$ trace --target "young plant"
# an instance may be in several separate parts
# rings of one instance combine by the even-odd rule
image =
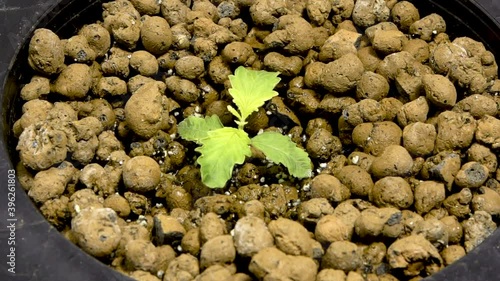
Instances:
[[[280,80],[278,72],[273,72],[249,70],[241,66],[236,69],[235,75],[230,75],[231,88],[229,92],[238,110],[231,106],[227,108],[237,119],[238,128],[224,127],[216,114],[205,118],[190,116],[178,124],[178,132],[182,138],[202,145],[195,150],[202,155],[196,160],[199,164],[203,183],[212,188],[222,188],[231,177],[235,164],[243,164],[246,156],[251,156],[251,146],[263,152],[268,160],[285,165],[292,176],[299,178],[311,177],[311,161],[305,151],[300,148],[288,137],[276,132],[264,132],[252,138],[244,131],[247,118],[267,101],[278,94],[274,89]]]

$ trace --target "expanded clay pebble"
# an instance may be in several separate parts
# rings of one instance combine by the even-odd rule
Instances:
[[[96,54],[94,50],[90,46],[85,37],[80,35],[76,35],[64,41],[65,49],[65,55],[70,57],[76,62],[86,63],[91,62],[96,59]]]
[[[113,162],[107,164],[115,166],[118,164],[118,166],[121,166],[120,162],[127,160],[129,158],[123,150],[123,146],[121,142],[120,142],[112,131],[105,131],[98,135],[99,147],[98,145],[96,152],[96,158],[101,159],[109,159]]]
[[[107,16],[116,14],[121,12],[129,14],[134,18],[136,19],[140,18],[140,13],[136,10],[131,2],[127,0],[115,0],[117,1],[113,1],[106,3],[105,2],[102,6],[103,10],[103,17],[107,17]]]
[[[178,0],[170,0],[166,1],[162,1],[160,5],[161,11],[161,13],[171,26],[176,25],[176,24],[185,22],[189,9],[182,1]]]
[[[219,264],[220,265],[229,264],[233,262],[236,256],[236,250],[234,246],[233,239],[232,235],[221,235],[210,239],[204,243],[201,249],[200,256],[200,267],[203,269],[213,265]]]
[[[177,50],[182,50],[187,51],[190,45],[190,41],[192,38],[191,34],[189,32],[184,24],[179,24],[171,26],[172,38],[172,43],[171,47]]]
[[[141,27],[141,23],[139,19],[126,12],[118,12],[104,17],[104,26],[112,35],[115,41],[125,48],[131,50],[135,48],[140,38]]]
[[[361,266],[362,262],[361,256],[358,251],[358,247],[354,243],[347,241],[338,241],[331,243],[327,249],[323,258],[321,266],[324,268],[328,268],[337,269],[345,271],[353,271],[357,269]]]
[[[229,64],[236,64],[241,65],[250,66],[256,61],[257,57],[252,48],[248,43],[242,42],[231,42],[225,46],[221,53],[221,55],[225,62]]]
[[[69,198],[65,196],[60,197],[55,199],[47,200],[40,208],[42,215],[55,227],[59,230],[61,230],[66,227],[71,218],[71,213],[68,207]]]
[[[372,163],[370,170],[375,177],[380,178],[388,176],[399,176],[404,177],[409,175],[411,171],[413,164],[413,160],[411,156],[405,148],[401,146],[397,145],[390,145],[383,151],[381,155],[375,158]]]
[[[404,33],[398,30],[379,30],[375,32],[372,42],[373,48],[378,52],[384,55],[386,55],[397,52],[401,51],[407,40],[407,39]]]
[[[194,280],[200,281],[221,280],[228,280],[232,278],[232,273],[231,269],[221,265],[214,265],[205,269],[201,274],[197,276]]]
[[[50,92],[50,80],[47,78],[40,76],[36,76],[36,75],[31,78],[31,79],[29,83],[23,86],[20,92],[20,95],[23,100],[28,101],[38,99],[43,97],[49,94]]]
[[[448,235],[448,240],[449,244],[459,244],[463,236],[463,228],[456,216],[447,216],[440,219],[440,220],[444,225],[447,229]]]
[[[28,62],[33,69],[45,75],[51,75],[59,73],[64,68],[64,45],[55,33],[47,29],[36,29],[30,41],[29,46],[29,51]]]
[[[204,17],[212,19],[212,21],[217,22],[219,21],[220,15],[218,8],[215,4],[210,2],[211,1],[193,1],[193,3],[191,7],[193,14],[199,13],[203,15]],[[227,14],[223,13],[225,15],[221,17],[229,17],[231,13],[231,11],[227,11]],[[228,10],[230,9],[225,9]],[[233,13],[235,12],[234,10]],[[189,14],[188,17],[190,16]]]
[[[78,176],[78,172],[72,164],[68,162],[63,162],[57,167],[53,167],[47,170],[36,173],[29,188],[28,194],[36,203],[44,203],[50,199],[55,199],[61,196],[66,189],[69,183],[75,182]]]
[[[417,276],[423,271],[428,274],[434,273],[440,270],[443,264],[443,261],[438,251],[424,236],[418,235],[412,235],[407,237],[399,239],[389,246],[387,256],[388,261],[391,267],[403,269],[403,273],[407,276]]]
[[[457,113],[450,111],[445,111],[440,113],[437,119],[437,134],[435,146],[435,151],[440,152],[440,151],[460,149],[469,147],[472,143],[477,126],[477,121],[468,113]]]
[[[405,126],[403,132],[402,136],[403,140],[403,145],[410,154],[414,156],[426,156],[432,153],[434,149],[434,146],[437,133],[436,134],[436,129],[432,124],[428,124],[420,122],[416,122]]]
[[[158,277],[148,272],[143,271],[139,270],[135,270],[128,275],[135,280],[152,281],[156,281],[160,280]]]
[[[273,235],[276,247],[280,250],[289,255],[300,256],[300,255],[304,256],[313,257],[314,241],[309,234],[306,228],[298,222],[283,218],[281,218],[272,221],[268,224],[268,228],[271,234]]]
[[[361,197],[365,197],[369,194],[373,187],[373,181],[369,173],[365,170],[358,166],[354,165],[348,165],[341,168],[339,172],[336,174],[338,178],[342,183],[348,187],[352,195],[355,195]]]
[[[413,55],[416,60],[422,63],[423,63],[427,62],[430,56],[430,51],[429,46],[427,42],[421,39],[417,38],[413,38],[413,39],[408,40],[404,45],[402,50],[408,52]],[[398,2],[401,3],[403,2]]]
[[[400,127],[393,122],[387,121],[381,121],[383,122],[366,123],[362,123],[356,126],[352,132],[352,140],[354,144],[363,149],[364,152],[372,155],[370,156],[378,156],[390,145],[397,145],[401,143],[402,132]]]
[[[130,213],[131,212],[129,203],[128,202],[124,197],[119,194],[116,193],[109,196],[104,200],[103,205],[104,207],[113,209],[117,214],[119,216],[123,218],[127,218]]]
[[[379,101],[386,97],[389,91],[389,84],[386,79],[382,75],[369,71],[365,71],[362,75],[356,87],[356,97],[359,99],[371,99]]]
[[[293,77],[299,74],[302,68],[302,61],[300,57],[296,56],[287,57],[275,52],[269,52],[264,58],[263,63],[269,70],[279,72],[285,76],[289,76]]]
[[[343,270],[337,270],[329,268],[325,268],[327,269],[323,269],[318,273],[316,281],[320,281],[339,280],[346,280],[346,275]]]
[[[71,230],[79,246],[88,253],[96,257],[104,257],[110,255],[117,247],[121,238],[121,230],[117,223],[117,215],[112,209],[106,208],[94,208],[91,207],[83,209],[71,220]]]
[[[450,245],[440,252],[440,254],[442,257],[445,264],[445,265],[449,265],[456,261],[462,257],[466,254],[465,250],[462,246],[456,245]]]
[[[280,46],[286,51],[293,55],[302,53],[310,49],[313,45],[313,38],[312,25],[303,18],[297,15],[284,15],[278,19],[276,30],[264,38],[264,43],[268,48],[272,48]]]
[[[474,196],[472,202],[472,209],[475,211],[485,211],[493,217],[497,217],[500,213],[500,194],[494,190],[490,188],[486,187],[480,187],[478,191]]]
[[[201,243],[203,244],[207,241],[218,236],[227,234],[226,227],[223,221],[219,217],[218,215],[210,211],[201,218],[199,231],[200,239]]]
[[[481,186],[486,180],[489,172],[487,168],[479,163],[475,162],[469,162],[464,164],[458,172],[455,177],[455,184],[462,188],[477,188]]]
[[[375,37],[375,33],[379,32],[380,31],[398,31],[398,29],[396,25],[392,22],[381,22],[366,28],[364,34],[369,42],[369,43],[373,43]],[[355,28],[355,26],[352,27]]]
[[[99,97],[104,97],[108,95],[113,96],[122,96],[126,94],[127,94],[127,86],[126,82],[118,77],[103,77],[98,80],[96,87],[95,92]]]
[[[318,56],[319,60],[323,62],[327,62],[332,61],[338,59],[347,53],[351,53],[356,54],[357,50],[357,45],[361,36],[361,34],[344,29],[339,29],[336,33],[329,37],[328,38],[321,47]]]
[[[183,188],[179,186],[173,186],[170,188],[166,188],[165,190],[166,194],[165,201],[166,202],[166,206],[171,209],[179,208],[188,210],[192,208],[193,203],[191,194],[188,192]]]
[[[415,70],[415,64],[416,60],[411,53],[404,51],[395,53],[391,54],[384,57],[382,61],[380,61],[376,67],[375,72],[380,74],[385,77],[389,80],[393,80],[399,75],[403,72],[408,72],[408,70]]]
[[[487,115],[496,116],[498,110],[496,104],[493,99],[489,97],[484,95],[475,94],[470,96],[466,97],[457,103],[455,105],[452,110],[459,112],[469,112],[473,117],[477,118],[481,118]]]
[[[299,206],[297,211],[299,216],[298,220],[306,226],[315,225],[323,216],[333,214],[334,208],[330,204],[326,198],[312,198],[312,199],[302,202]]]
[[[53,91],[71,99],[79,99],[85,97],[89,91],[92,83],[91,76],[90,67],[84,64],[75,63],[68,66],[62,70],[62,71],[54,82],[53,87]]]
[[[213,41],[207,38],[200,37],[194,39],[192,44],[193,46],[193,51],[195,55],[203,59],[204,62],[207,63],[211,62],[217,55],[218,48],[216,43]]]
[[[327,19],[329,15],[332,8],[332,4],[330,1],[324,0],[309,0],[306,4],[306,9],[308,17],[310,18],[312,22],[317,24],[319,26],[323,24]]]
[[[342,112],[342,116],[346,121],[348,123],[353,126],[356,126],[362,123],[377,122],[385,120],[386,114],[385,109],[382,104],[372,99],[363,99],[357,103],[352,105],[347,106]]]
[[[318,62],[311,63],[306,69],[304,78],[306,86],[314,88],[319,87],[332,92],[340,94],[345,93],[355,88],[356,82],[360,79],[364,71],[363,65],[359,58],[353,54],[349,53],[344,55],[338,59],[325,65],[324,63]]]
[[[129,65],[131,53],[123,50],[117,47],[112,47],[110,50],[111,55],[101,63],[102,71],[104,75],[113,76],[118,76],[122,78],[126,78],[130,75],[130,70]]]
[[[325,174],[320,174],[313,178],[310,185],[312,198],[325,198],[332,202],[341,202],[349,198],[351,194],[348,188],[344,185],[335,177],[331,175]]]
[[[111,44],[111,36],[107,29],[102,26],[103,25],[97,24],[90,24],[82,27],[78,34],[86,38],[86,40],[91,49],[95,52],[96,57],[102,57],[107,53],[110,48]]]
[[[186,79],[190,79],[190,80],[201,77],[204,73],[205,69],[204,68],[204,64],[203,60],[198,57],[194,56],[184,56],[176,61],[175,66],[175,70],[177,74]]]
[[[314,131],[314,132],[308,140],[306,144],[306,150],[312,158],[316,158],[322,160],[327,160],[329,156],[337,154],[341,152],[342,146],[339,138],[333,135],[325,129],[318,129]]]
[[[15,149],[19,151],[20,160],[24,165],[36,171],[45,170],[56,164],[63,162],[66,158],[68,150],[67,147],[67,137],[63,131],[55,129],[47,123],[37,123],[37,125],[31,125],[24,130],[19,137],[19,141]]]
[[[155,273],[156,269],[157,257],[157,250],[155,246],[149,241],[143,240],[130,240],[125,246],[125,266],[131,268],[145,271],[149,271]]]
[[[445,198],[445,188],[444,184],[432,181],[423,181],[418,184],[415,188],[414,195],[415,193],[415,206],[416,210],[419,214],[423,214],[428,212],[434,208],[439,206]]]
[[[178,76],[172,76],[165,79],[165,82],[167,86],[168,91],[172,94],[175,100],[181,103],[190,103],[195,102],[199,98],[201,94],[201,90],[191,81],[186,79],[183,79]]]
[[[147,76],[153,76],[157,74],[159,68],[158,63],[156,59],[152,54],[145,51],[136,51],[131,54],[129,63],[131,68],[137,71],[140,75]]]
[[[75,192],[70,196],[70,200],[68,204],[68,207],[71,213],[72,217],[74,217],[82,210],[88,208],[103,208],[103,199],[95,194],[95,192],[90,189],[82,189]]]
[[[164,18],[156,16],[145,16],[142,18],[141,35],[141,41],[147,51],[154,55],[162,55],[168,51],[172,43],[173,38],[172,32],[168,23]]]
[[[316,277],[318,266],[312,258],[301,256],[295,256],[287,255],[276,248],[272,247],[268,247],[259,251],[257,254],[253,256],[248,269],[252,273],[259,279],[263,279],[267,276],[267,278],[273,278],[273,277],[282,279],[296,278],[299,280],[310,281],[314,281]]]
[[[169,263],[167,270],[165,272],[163,279],[168,281],[172,280],[178,280],[178,278],[186,278],[193,279],[200,274],[200,270],[198,260],[197,258],[189,254],[181,254]]]
[[[425,179],[431,179],[431,178],[442,181],[445,183],[448,190],[451,190],[452,185],[456,174],[457,174],[460,169],[461,165],[460,156],[456,153],[448,151],[444,151],[432,156],[427,158],[420,172],[421,176]]]
[[[407,181],[400,177],[393,177],[387,176],[377,181],[370,190],[369,197],[370,201],[379,207],[393,207],[401,209],[405,209],[409,207],[413,204],[414,198],[413,192],[410,186]]]
[[[390,207],[386,207],[384,208],[368,208],[362,211],[355,221],[354,226],[355,232],[359,237],[364,238],[382,236],[392,238],[398,237],[403,232],[402,213],[398,209]]]
[[[197,256],[198,255],[200,251],[201,245],[200,237],[198,228],[193,228],[189,230],[188,230],[181,240],[181,246],[184,252],[188,253],[192,255]],[[235,243],[236,245],[236,240]]]
[[[102,196],[106,196],[112,194],[116,192],[117,182],[120,180],[113,180],[111,175],[108,177],[104,176],[107,172],[103,167],[96,163],[92,163],[85,166],[82,170],[80,174],[79,181],[87,187],[87,188],[92,189],[98,194]]]
[[[454,215],[458,218],[464,218],[469,215],[471,211],[469,203],[470,203],[473,197],[471,190],[467,188],[463,188],[460,192],[453,194],[449,196],[443,201],[443,205],[447,210],[450,215]]]
[[[169,116],[167,99],[163,94],[161,88],[163,87],[157,82],[152,83],[148,83],[139,88],[125,104],[125,118],[127,124],[130,129],[143,138],[149,138],[156,134],[159,130],[166,129],[170,126],[168,116]]]
[[[193,23],[193,36],[198,37],[204,37],[215,42],[218,45],[222,44],[226,44],[238,40],[238,37],[227,28],[223,26],[219,25],[215,23],[211,20],[207,18],[198,18]],[[187,47],[189,47],[189,40],[187,43]]]
[[[422,76],[422,81],[426,96],[429,101],[435,105],[439,107],[449,108],[455,105],[457,97],[457,93],[455,87],[452,82],[445,77],[441,75],[429,75],[431,74]]]
[[[131,208],[131,212],[135,215],[143,215],[148,211],[150,210],[150,203],[147,198],[143,195],[127,191],[124,194],[124,196],[127,200]],[[148,224],[148,227],[151,228],[150,224]]]
[[[391,10],[391,18],[394,23],[400,30],[404,32],[408,31],[411,25],[416,21],[420,19],[420,15],[417,9],[411,2],[405,1],[400,1],[395,4]]]
[[[362,28],[365,28],[373,25],[379,22],[384,22],[388,20],[390,16],[390,9],[387,5],[387,3],[383,3],[379,1],[375,0],[359,0],[361,1],[356,1],[353,9],[352,16],[354,23]]]
[[[440,15],[433,13],[418,20],[412,23],[409,28],[409,33],[414,36],[426,41],[430,41],[436,34],[442,33],[446,31],[446,24],[444,20]]]
[[[476,211],[470,218],[466,220],[462,223],[464,230],[464,244],[466,252],[469,252],[486,239],[490,235],[496,230],[497,226],[492,220],[491,215],[484,211]]]
[[[155,0],[130,0],[130,1],[136,10],[142,15],[146,14],[147,15],[155,15],[160,13],[160,3],[162,2]]]
[[[145,156],[136,156],[125,162],[123,168],[123,180],[126,188],[129,190],[143,193],[154,190],[160,182],[161,173],[160,168],[157,162],[153,159],[149,157]]]
[[[448,244],[448,233],[445,225],[441,221],[434,218],[428,218],[417,223],[415,227],[412,232],[412,235],[422,235],[438,249],[444,249]]]
[[[349,225],[345,224],[342,219],[335,215],[324,215],[317,223],[315,229],[314,236],[317,241],[326,247],[332,243],[338,241],[347,241],[351,239],[353,232]]]
[[[359,216],[361,212],[360,210],[363,210],[367,208],[374,207],[374,206],[366,201],[363,201],[359,199],[353,199],[345,201],[339,204],[333,213],[336,216],[342,220],[348,227],[349,234],[352,238],[352,233],[354,233],[355,222]]]
[[[256,254],[261,250],[265,248],[272,247],[274,244],[274,239],[266,224],[263,219],[253,216],[247,216],[238,220],[234,228],[234,243],[237,253],[245,257],[250,257]]]
[[[397,119],[399,124],[404,127],[411,123],[418,122],[424,122],[427,120],[427,116],[429,111],[429,106],[426,98],[420,97],[403,105],[400,109],[397,114]]]
[[[369,266],[373,267],[373,268],[381,266],[384,260],[386,251],[387,251],[387,247],[383,243],[379,242],[375,242],[368,245],[364,245],[359,248],[362,252],[362,258],[364,263]]]
[[[495,149],[500,147],[500,120],[492,116],[486,115],[477,122],[477,129],[475,133],[475,137],[479,142],[484,144],[489,145],[494,149]]]

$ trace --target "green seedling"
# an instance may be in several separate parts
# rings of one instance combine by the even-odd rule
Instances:
[[[237,118],[236,123],[239,128],[224,127],[216,114],[205,118],[190,116],[178,124],[178,132],[183,139],[196,142],[202,146],[195,149],[202,155],[196,160],[199,164],[203,183],[212,188],[222,188],[231,177],[233,169],[236,164],[243,164],[246,157],[251,156],[251,147],[258,149],[272,162],[284,165],[292,176],[299,178],[311,177],[311,161],[305,151],[300,148],[288,137],[276,132],[263,132],[252,138],[244,131],[246,120],[251,114],[259,109],[265,102],[278,95],[274,88],[280,80],[278,72],[273,72],[249,70],[241,66],[236,69],[235,75],[230,75],[231,88],[229,92],[238,110],[228,105],[228,110]]]

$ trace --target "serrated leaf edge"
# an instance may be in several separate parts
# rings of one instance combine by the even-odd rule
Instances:
[[[300,148],[288,137],[275,132],[263,132],[262,134],[258,135],[251,139],[251,145],[257,149],[263,152],[265,156],[275,163],[281,164],[287,168],[289,174],[297,178],[306,178],[311,177],[312,173],[311,166],[311,161],[307,154],[304,150]],[[273,159],[263,150],[261,146],[257,145],[259,144],[255,142],[255,139],[261,138],[265,134],[276,134],[276,137],[280,137],[287,138],[291,147],[295,152],[295,153],[303,156],[302,159],[303,160],[307,159],[309,164],[309,168],[305,170],[300,174],[295,171],[294,167],[290,167],[285,163],[277,159]],[[294,159],[290,159],[289,163],[293,163],[295,167],[301,166],[296,164],[299,162],[295,157]],[[277,147],[268,146],[280,151],[284,156],[289,154]]]
[[[200,169],[202,180],[202,182],[206,185],[211,188],[223,188],[226,184],[228,180],[232,177],[232,171],[234,170],[234,166],[237,164],[239,165],[244,163],[247,156],[252,156],[249,148],[247,152],[241,151],[242,153],[240,159],[235,161],[231,164],[231,168],[229,169],[229,173],[225,174],[223,179],[225,183],[221,184],[217,183],[213,184],[207,180],[206,181],[205,175],[209,173],[203,172],[206,168],[204,164],[199,161],[205,156],[202,151],[205,144],[202,139],[202,145],[196,148],[195,151],[199,152],[202,155],[197,159],[197,163],[200,165]],[[249,147],[251,141],[248,135],[245,131],[233,128],[227,127],[222,128],[218,129],[208,132],[208,136],[205,140],[209,139],[211,134],[214,134],[218,130],[231,129],[236,131],[234,132],[240,132],[244,134],[248,138],[248,142],[245,143]],[[233,140],[235,139],[230,139]]]

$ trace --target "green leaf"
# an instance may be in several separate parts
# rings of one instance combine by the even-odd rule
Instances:
[[[254,137],[251,141],[252,146],[260,150],[265,154],[267,158],[276,163],[283,164],[288,170],[291,175],[298,178],[305,178],[310,177],[312,172],[311,167],[311,161],[305,151],[297,146],[289,137],[276,132],[265,132]]]
[[[259,107],[263,106],[265,101],[269,100],[273,97],[278,95],[278,93],[272,89],[279,83],[280,79],[278,76],[280,72],[274,72],[251,70],[241,66],[235,70],[235,75],[228,75],[231,83],[231,88],[229,92],[238,108],[240,116],[234,115],[239,118],[241,122],[244,122],[249,115],[255,111],[257,111]]]
[[[178,124],[178,132],[181,137],[186,140],[200,142],[203,138],[207,137],[207,132],[224,127],[218,116],[214,114],[215,115],[210,116],[206,116],[205,118],[190,116]]]
[[[237,123],[240,129],[244,127],[247,122],[243,121],[237,121],[240,120],[244,120],[236,109],[230,105],[227,106],[228,111],[232,113],[234,116],[238,118],[239,119],[235,121],[236,125]]]
[[[212,188],[220,188],[224,187],[227,181],[231,178],[233,169],[235,164],[241,164],[245,161],[245,157],[251,155],[250,145],[250,140],[247,134],[243,131],[238,129],[227,127],[209,131],[206,138],[201,139],[202,146],[195,149],[202,154],[197,160],[201,167],[201,176],[204,184]]]

